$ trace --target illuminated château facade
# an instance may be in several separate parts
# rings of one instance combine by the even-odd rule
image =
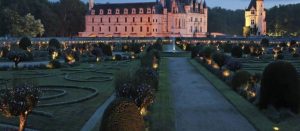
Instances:
[[[205,1],[201,0],[200,2],[197,0],[162,0],[154,2],[130,3],[118,3],[94,4],[94,0],[89,0],[89,13],[85,16],[86,23],[85,28],[85,32],[79,32],[79,37],[206,37],[207,32],[208,16],[208,11],[207,6]]]
[[[245,14],[245,25],[243,33],[244,31],[244,36],[256,36],[265,35],[267,34],[266,27],[266,12],[264,6],[264,1],[262,0],[251,0],[251,2],[248,8],[246,9]]]

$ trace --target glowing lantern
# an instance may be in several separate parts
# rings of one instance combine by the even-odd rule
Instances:
[[[116,57],[114,56],[113,55],[112,60],[116,60]]]
[[[207,59],[207,64],[210,65],[212,64],[212,60],[211,59]]]
[[[147,111],[145,107],[144,107],[140,110],[140,114],[143,116],[146,116],[148,112]]]
[[[187,50],[185,49],[187,48],[185,44],[183,44],[183,50]]]
[[[75,60],[73,56],[69,54],[70,55],[66,55],[68,56],[66,57],[68,61],[68,64],[72,64],[75,63]]]
[[[152,67],[154,68],[152,69],[157,69],[158,68],[158,64],[157,63],[153,63]]]
[[[99,56],[98,58],[97,56],[96,61],[99,62],[100,60]]]
[[[135,59],[135,56],[133,55],[132,54],[131,59]]]
[[[230,75],[230,71],[228,70],[224,70],[223,73],[224,78],[225,77],[229,77]]]
[[[281,129],[278,127],[273,127],[273,130],[275,131],[279,131]]]
[[[215,69],[219,69],[219,67],[215,62],[213,65],[214,70]]]
[[[47,66],[47,68],[52,69],[53,67],[53,65],[51,64],[47,64],[46,68]]]
[[[52,54],[52,60],[53,60],[57,59],[58,55],[58,52],[54,51]]]

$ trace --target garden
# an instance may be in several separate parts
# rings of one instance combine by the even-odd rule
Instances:
[[[182,44],[178,45],[180,47],[188,46],[192,56],[191,64],[195,66],[224,96],[226,98],[254,125],[257,130],[299,130],[300,127],[294,124],[299,122],[299,99],[300,95],[299,74],[299,46],[297,42],[292,40],[288,42],[282,42],[278,43],[270,42],[265,38],[258,42],[249,41],[245,43],[231,43],[230,41],[224,42],[218,42],[207,44],[203,43],[191,44],[186,45]]]

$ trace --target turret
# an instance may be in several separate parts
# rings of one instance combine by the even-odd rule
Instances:
[[[91,10],[94,6],[94,0],[89,0],[89,10]]]

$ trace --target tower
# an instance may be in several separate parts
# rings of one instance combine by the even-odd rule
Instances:
[[[89,0],[89,10],[91,10],[94,6],[94,0]]]
[[[243,29],[243,35],[246,36],[255,36],[266,35],[266,12],[264,8],[264,1],[262,0],[251,0],[249,7],[245,10],[245,25]]]

